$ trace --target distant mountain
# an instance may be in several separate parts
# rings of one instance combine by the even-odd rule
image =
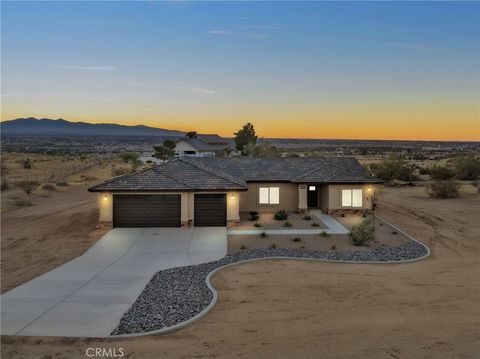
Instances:
[[[141,125],[133,126],[128,126],[116,124],[96,124],[81,122],[72,122],[61,119],[54,120],[45,118],[39,119],[29,117],[0,122],[1,135],[48,135],[77,136],[153,136],[176,137],[184,136],[184,132],[151,127]]]

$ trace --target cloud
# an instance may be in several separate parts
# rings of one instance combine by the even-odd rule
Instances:
[[[214,35],[228,35],[233,34],[233,32],[229,30],[209,30],[208,33]]]
[[[116,66],[93,66],[73,65],[50,65],[53,67],[65,69],[81,70],[92,71],[113,71],[118,69],[118,67]]]

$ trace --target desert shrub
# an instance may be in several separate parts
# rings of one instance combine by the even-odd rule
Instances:
[[[329,237],[330,235],[329,233],[324,230],[322,231],[318,234],[322,237]]]
[[[436,166],[431,167],[428,172],[429,172],[430,178],[434,180],[447,180],[452,179],[455,175],[455,169],[451,167],[444,166],[440,166],[434,165]]]
[[[285,221],[283,225],[285,227],[292,227],[293,226],[291,222],[287,221]]]
[[[301,240],[301,238],[299,237],[296,237],[292,238],[292,241],[295,242],[300,242]]]
[[[260,235],[261,238],[266,238],[268,235],[267,236],[266,232],[262,232]]]
[[[427,187],[427,192],[430,197],[437,199],[442,199],[455,198],[459,197],[459,186],[457,182],[453,180],[449,180],[447,181],[438,181],[431,184]]]
[[[32,167],[32,160],[31,162],[30,158],[27,158],[23,159],[19,161],[21,165],[24,169],[31,169]]]
[[[250,213],[249,211],[250,218],[249,216],[249,221],[256,221],[259,217],[259,215],[257,211],[251,211]]]
[[[61,180],[57,182],[56,185],[57,186],[63,187],[65,186],[69,186],[69,183],[65,180]]]
[[[312,222],[314,223],[311,223],[311,226],[315,227],[319,227],[320,225],[320,224],[316,222]]]
[[[130,172],[127,168],[121,167],[117,168],[113,168],[112,171],[113,176],[119,176]]]
[[[33,204],[29,201],[20,199],[16,199],[14,203],[15,206],[20,208],[33,206]]]
[[[17,187],[21,189],[27,194],[31,194],[31,193],[34,189],[38,187],[39,183],[35,181],[26,181],[18,184],[17,183]]]
[[[8,181],[6,179],[2,179],[1,182],[0,189],[3,191],[8,189],[9,187]]]
[[[471,182],[471,185],[477,189],[475,190],[479,191],[477,192],[480,193],[480,183],[477,179],[476,181]]]
[[[270,248],[275,249],[277,247],[275,243],[271,244]]]
[[[373,163],[369,165],[370,170],[374,176],[387,182],[390,182],[396,179],[402,181],[411,182],[419,178],[414,174],[415,166],[410,164],[405,160],[398,156],[393,155],[379,163]]]
[[[276,212],[274,216],[275,219],[280,221],[281,220],[286,220],[288,217],[288,215],[286,211],[284,210],[280,210]]]
[[[391,230],[393,231],[391,232],[394,236],[395,235],[399,233],[395,230]]]
[[[244,245],[243,245],[239,248],[242,250],[246,250],[248,248]]]
[[[456,177],[461,180],[475,180],[480,179],[480,160],[476,158],[473,154],[469,154],[469,155],[455,159],[454,165],[456,172]]]
[[[336,245],[332,245],[331,248],[332,250],[336,250],[337,249]]]
[[[56,186],[54,184],[46,183],[44,184],[43,184],[41,188],[44,190],[51,191],[52,191],[56,190]]]
[[[428,175],[430,173],[430,169],[426,167],[420,167],[419,170],[419,174],[422,175]]]
[[[349,238],[354,246],[359,246],[366,245],[375,238],[374,227],[372,222],[369,218],[357,225],[353,226],[349,234]]]
[[[307,216],[306,214],[303,218],[303,220],[311,220],[311,216],[307,214]]]
[[[257,222],[255,224],[254,222],[254,227],[261,227],[262,226],[261,223]]]

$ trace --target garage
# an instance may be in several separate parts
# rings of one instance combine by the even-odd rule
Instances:
[[[167,195],[113,195],[113,226],[118,228],[139,227],[180,227],[181,223],[181,196],[178,194],[171,194]]]
[[[226,226],[226,194],[195,194],[194,199],[194,225],[198,227],[211,227]]]

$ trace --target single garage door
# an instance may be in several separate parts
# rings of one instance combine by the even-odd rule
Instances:
[[[181,221],[181,195],[113,195],[113,227],[180,227]]]
[[[203,227],[226,226],[226,194],[195,194],[194,199],[194,226]]]

